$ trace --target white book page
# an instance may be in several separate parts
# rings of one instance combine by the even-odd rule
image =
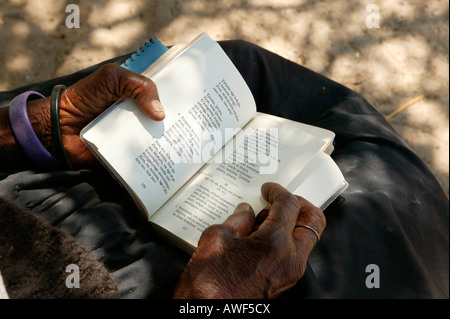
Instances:
[[[347,188],[348,184],[339,168],[330,156],[320,151],[309,164],[291,182],[288,187],[294,194],[304,197],[314,205],[324,210],[335,198]]]
[[[281,122],[271,117],[259,116],[253,120],[218,154],[205,166],[168,202],[149,220],[181,238],[189,244],[195,247],[204,229],[213,224],[221,224],[233,211],[238,203],[247,202],[252,206],[256,214],[267,205],[261,195],[261,186],[266,182],[274,182],[287,186],[291,181],[314,157],[323,147],[326,142],[305,132],[300,131],[288,123]]]
[[[245,82],[235,67],[218,44],[206,36],[202,36],[164,68],[151,77],[157,86],[160,99],[166,114],[165,120],[160,122],[153,121],[140,111],[133,100],[129,99],[122,103],[101,120],[84,133],[83,137],[100,157],[109,162],[108,167],[121,182],[140,199],[149,216],[155,212],[227,142],[216,137],[225,137],[225,128],[243,127],[256,113],[256,107],[252,95]],[[211,144],[211,139],[214,139],[214,148],[205,148]]]
[[[321,139],[325,142],[323,149],[324,153],[331,154],[334,149],[334,145],[333,144],[335,136],[334,132],[323,128],[295,121],[283,118],[268,114],[257,112],[256,118],[259,117],[269,117],[274,120],[294,126],[298,129]]]

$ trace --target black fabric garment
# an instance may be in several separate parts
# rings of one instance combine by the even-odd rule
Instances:
[[[429,169],[370,104],[353,91],[320,75],[254,45],[239,40],[219,43],[240,71],[252,91],[259,111],[326,128],[336,132],[335,149],[332,155],[349,183],[349,187],[325,212],[327,226],[320,241],[313,250],[305,276],[291,289],[282,294],[281,298],[449,298],[449,204],[448,199]],[[120,295],[124,298],[168,298],[189,257],[158,238],[140,218],[128,197],[104,170],[98,169],[69,172],[41,172],[27,171],[16,173],[3,172],[0,176],[0,196],[12,200],[20,206],[31,210],[37,215],[74,237],[76,241],[91,250],[98,260],[104,263],[118,283]],[[0,105],[7,105],[13,97],[23,91],[34,89],[48,95],[54,84],[70,85],[99,67],[95,66],[77,74],[0,94]],[[368,265],[378,265],[380,288],[367,288],[366,283],[371,272]],[[119,57],[118,63],[127,57]]]

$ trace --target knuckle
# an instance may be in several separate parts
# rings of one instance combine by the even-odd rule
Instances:
[[[146,77],[143,77],[141,86],[143,90],[149,92],[153,94],[156,92],[156,86],[154,82],[150,79]]]
[[[227,247],[227,243],[229,238],[230,238],[230,234],[226,226],[220,224],[212,225],[205,229],[202,234],[199,240],[198,244],[198,248],[205,249],[212,252],[221,251]]]
[[[116,65],[112,63],[108,63],[104,65],[99,69],[98,70],[98,74],[100,77],[109,78],[116,74],[117,72],[117,65]]]
[[[288,192],[283,192],[276,197],[275,200],[280,202],[290,207],[291,206],[299,207],[299,202],[297,198],[292,194]]]
[[[228,231],[224,225],[220,224],[215,224],[217,225],[212,225],[205,229],[202,234],[201,236],[201,240],[211,240],[219,238],[225,238],[228,232]]]
[[[322,226],[322,229],[325,228],[326,224],[326,219],[324,214],[322,210],[316,207],[312,208],[311,209],[311,215],[314,216],[315,220]]]
[[[312,224],[316,225],[318,226],[320,231],[324,231],[322,230],[325,229],[326,225],[326,219],[324,214],[322,210],[321,209],[314,206],[309,206],[305,209],[304,213],[308,216],[310,216],[312,220]]]
[[[302,197],[297,196],[297,198],[301,206],[300,213],[302,215],[306,217],[307,218],[307,222],[309,222],[319,227],[319,230],[323,230],[326,226],[326,218],[323,212],[323,210],[314,205]]]
[[[266,232],[259,232],[258,235],[253,237],[258,244],[254,246],[259,247],[265,251],[269,254],[282,255],[289,247],[289,237],[282,227],[279,225],[273,225],[277,222],[274,222],[270,227],[271,229]]]
[[[120,70],[117,69],[117,65],[109,63],[104,65],[100,68],[93,74],[91,78],[93,83],[97,88],[101,89],[106,92],[108,92],[114,95],[119,95],[118,89],[120,86],[121,78],[120,74]]]

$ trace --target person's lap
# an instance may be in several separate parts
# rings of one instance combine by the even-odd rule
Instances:
[[[331,129],[336,133],[335,150],[332,155],[349,183],[349,187],[325,212],[327,227],[309,259],[309,267],[304,277],[295,287],[283,294],[284,297],[347,298],[448,297],[448,200],[427,166],[419,159],[377,111],[359,95],[343,86],[254,45],[239,40],[220,43],[247,81],[254,95],[259,111]],[[126,195],[102,168],[71,172],[38,172],[0,173],[0,196],[12,200],[73,236],[77,242],[91,250],[98,260],[104,263],[118,283],[122,297],[170,297],[175,284],[189,257],[163,241],[159,240],[139,217]],[[49,96],[53,85],[60,84],[70,85],[95,70],[98,65],[75,74],[0,94],[0,105],[6,105],[18,93],[32,89]],[[366,266],[376,264],[380,270],[380,288],[369,289],[366,285]],[[112,60],[119,64],[126,56]]]

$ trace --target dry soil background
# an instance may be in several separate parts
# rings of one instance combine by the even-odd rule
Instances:
[[[241,39],[253,42],[339,82],[359,92],[383,114],[387,115],[408,102],[417,102],[388,120],[431,168],[448,195],[449,187],[449,0],[420,1],[416,0],[330,0],[326,1],[304,0],[156,0],[143,1],[137,0],[0,0],[0,91],[70,73],[106,59],[135,50],[150,37],[155,35],[166,45],[188,41],[203,30],[216,40]],[[67,4],[77,4],[80,10],[80,28],[67,29],[65,22],[68,15],[65,11]],[[366,26],[368,4],[378,5],[380,15],[380,28],[370,28]]]

